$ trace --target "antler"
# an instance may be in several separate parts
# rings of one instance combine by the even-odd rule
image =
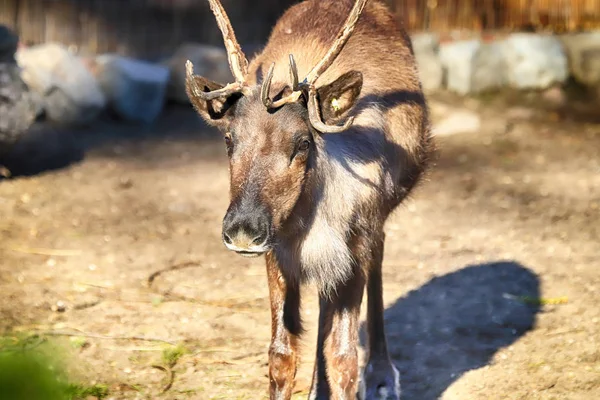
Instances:
[[[222,5],[219,0],[209,0],[211,10],[215,16],[218,26],[222,33],[224,42],[228,55],[228,60],[231,70],[236,82],[227,85],[221,89],[210,92],[204,92],[203,88],[199,86],[195,79],[193,73],[193,64],[189,59],[186,63],[186,78],[193,94],[205,101],[213,100],[219,97],[227,96],[244,90],[246,85],[246,78],[248,67],[248,61],[237,40],[231,23]]]
[[[368,0],[357,0],[354,5],[344,25],[338,34],[337,39],[336,40],[323,59],[309,72],[305,79],[305,82],[312,86],[321,74],[330,67],[338,56],[353,32],[360,16]]]
[[[368,0],[356,0],[356,1],[345,23],[339,32],[336,39],[331,47],[321,61],[309,72],[301,83],[298,83],[298,74],[293,55],[290,55],[290,76],[292,93],[285,97],[279,100],[274,102],[269,97],[269,92],[273,75],[275,64],[272,64],[264,81],[261,92],[264,105],[268,108],[277,108],[289,103],[297,102],[304,90],[308,91],[309,98],[308,105],[309,116],[311,123],[315,129],[325,133],[335,133],[340,132],[349,128],[353,122],[353,118],[349,118],[342,126],[331,126],[324,123],[321,119],[319,110],[315,85],[316,80],[330,67],[337,58],[353,32],[360,16]]]
[[[275,65],[275,63],[272,64],[263,83],[261,90],[261,95],[263,103],[267,108],[278,108],[286,104],[296,102],[302,94],[302,90],[299,87],[298,74],[296,64],[293,55],[289,54],[290,64],[290,78],[292,91],[292,94],[274,102],[269,96]]]

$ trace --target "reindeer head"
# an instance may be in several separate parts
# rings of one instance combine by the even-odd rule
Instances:
[[[186,87],[187,93],[195,109],[208,124],[216,127],[223,133],[230,164],[230,190],[231,202],[223,222],[223,240],[228,249],[247,256],[257,256],[270,250],[280,229],[294,209],[316,160],[316,153],[324,146],[320,135],[344,131],[351,126],[353,119],[349,118],[342,126],[335,125],[353,106],[362,89],[362,73],[355,71],[346,72],[328,85],[316,87],[315,81],[336,59],[352,33],[367,0],[357,0],[337,38],[323,59],[299,82],[294,56],[290,55],[290,82],[277,94],[275,102],[270,96],[271,86],[275,64],[271,66],[262,84],[254,86],[247,84],[248,62],[237,41],[231,24],[219,0],[209,0],[211,9],[215,15],[227,49],[230,67],[236,82],[223,85],[193,74],[193,65],[189,60],[186,64],[187,76]]]

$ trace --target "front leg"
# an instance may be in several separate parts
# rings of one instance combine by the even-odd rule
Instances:
[[[359,381],[358,372],[358,329],[360,310],[364,287],[364,279],[361,271],[356,271],[354,276],[344,285],[329,297],[322,296],[320,300],[320,309],[317,354],[311,392],[309,399],[322,400],[328,399],[343,400],[355,400]]]
[[[271,310],[271,342],[269,355],[270,400],[289,400],[292,394],[297,368],[297,350],[299,337],[302,331],[300,315],[300,291],[298,285],[293,285],[286,281],[273,254],[269,253],[266,257],[266,261]]]
[[[379,235],[374,234],[369,238],[363,238],[365,245],[371,248],[371,252],[364,252],[365,256],[361,260],[361,264],[365,266],[367,277],[368,275],[367,290],[368,297],[367,304],[368,350],[368,359],[364,370],[359,399],[364,400],[400,400],[400,381],[399,373],[389,356],[384,325],[384,310],[382,276],[382,265],[384,249],[385,234],[381,231]]]

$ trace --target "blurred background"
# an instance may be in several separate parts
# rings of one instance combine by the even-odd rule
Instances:
[[[184,0],[3,0],[0,4],[1,9],[0,22],[15,30],[26,45],[57,41],[85,53],[98,53],[115,52],[132,57],[151,58],[166,56],[175,47],[186,41],[194,41],[221,46],[222,40],[206,1]],[[449,33],[456,30],[491,31],[534,31],[570,32],[600,28],[600,2],[594,0],[386,0],[399,21],[410,31],[432,31],[440,33]],[[240,39],[246,43],[264,43],[273,24],[285,9],[297,1],[290,0],[224,1],[224,5]]]
[[[221,222],[228,205],[228,163],[220,134],[199,120],[185,94],[184,60],[193,60],[196,73],[225,84],[231,77],[221,35],[206,0],[0,0],[0,400],[100,399],[267,399],[267,355],[270,333],[269,303],[263,261],[233,256],[221,244]],[[600,0],[385,0],[393,13],[410,33],[440,152],[426,181],[388,221],[384,271],[387,336],[392,356],[401,373],[403,400],[484,400],[505,398],[547,400],[591,400],[600,399],[600,264]],[[259,52],[277,19],[295,0],[222,0],[247,56]],[[318,308],[317,296],[308,287],[303,306],[307,331],[294,399],[305,398],[310,384]]]

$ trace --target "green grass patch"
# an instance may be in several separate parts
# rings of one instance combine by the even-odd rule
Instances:
[[[163,349],[162,357],[163,363],[167,366],[171,368],[175,366],[181,357],[188,352],[185,347],[181,345],[170,347]]]
[[[65,391],[66,393],[66,398],[70,400],[74,400],[85,399],[90,396],[93,396],[99,399],[102,399],[108,396],[109,392],[107,385],[98,384],[90,386],[85,386],[77,384],[69,384]]]
[[[65,372],[64,364],[65,356],[59,351],[59,347],[41,337],[35,336],[20,336],[0,337],[0,400],[84,400],[92,396],[98,399],[102,399],[108,396],[109,392],[108,387],[102,384],[88,385],[71,382]]]

